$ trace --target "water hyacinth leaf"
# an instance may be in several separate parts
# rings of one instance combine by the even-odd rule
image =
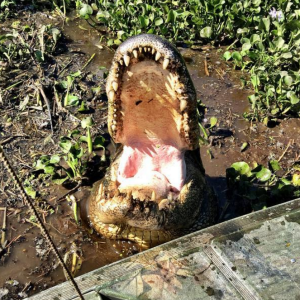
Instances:
[[[265,182],[269,180],[270,179],[272,174],[270,170],[264,167],[262,167],[260,171],[256,173],[256,178],[260,180],[261,182]]]
[[[62,138],[60,143],[59,144],[60,148],[62,149],[64,153],[69,153],[72,147],[72,143],[71,140],[70,140],[66,138]]]
[[[90,15],[94,14],[93,13],[93,10],[91,6],[87,4],[82,4],[82,6],[79,12],[80,17],[84,19],[89,19]]]
[[[241,53],[236,51],[232,53],[232,58],[236,61],[241,62],[242,60],[242,55],[240,54]]]
[[[45,166],[44,171],[46,174],[54,175],[55,174],[55,170],[54,166],[48,165],[49,166]]]
[[[279,171],[281,168],[278,161],[276,160],[271,160],[269,163],[270,166],[273,172]]]
[[[27,195],[31,197],[33,199],[37,198],[36,197],[36,191],[30,186],[25,186],[24,188]]]
[[[251,44],[247,42],[248,43],[244,43],[242,46],[242,50],[244,51],[248,51],[251,47]]]
[[[93,126],[94,123],[92,117],[86,117],[88,118],[84,118],[81,122],[82,129],[83,128],[87,128]]]
[[[300,186],[300,173],[296,172],[298,173],[293,174],[292,178],[292,182],[294,186]]]
[[[177,12],[173,10],[169,10],[167,17],[166,23],[175,23],[176,18],[177,16]]]
[[[285,185],[290,185],[291,184],[291,180],[290,182],[289,180],[285,178],[281,178],[280,181]]]
[[[138,17],[140,22],[141,28],[146,28],[149,24],[149,20],[148,18],[143,16],[140,16]]]
[[[52,36],[55,43],[57,42],[61,34],[60,30],[56,28],[52,28],[51,31]]]
[[[235,171],[239,173],[241,175],[245,175],[250,176],[251,174],[251,170],[249,166],[246,162],[236,162],[231,165],[231,168],[235,169]]]
[[[52,182],[58,185],[62,185],[68,178],[69,177],[64,177],[62,178],[57,176],[59,175],[55,174],[52,176]]]
[[[291,86],[293,82],[293,78],[290,76],[285,76],[284,78],[284,82],[287,86]]]
[[[52,164],[58,164],[60,161],[60,156],[58,155],[52,155],[49,162]]]
[[[258,75],[252,75],[251,77],[251,81],[255,89],[256,88],[260,85],[260,79]]]
[[[295,105],[295,104],[299,103],[299,99],[296,95],[295,92],[291,91],[287,92],[287,97],[291,100],[291,104]]]
[[[287,53],[283,53],[281,56],[282,58],[289,59],[293,57],[292,53],[290,52],[285,52]]]
[[[213,128],[217,123],[218,119],[215,117],[211,117],[210,120],[210,127],[208,128]]]
[[[161,26],[159,25],[163,24],[163,19],[161,18],[156,18],[154,22],[154,24],[157,26]]]
[[[67,102],[69,106],[78,106],[79,104],[79,97],[75,95],[71,94],[70,93],[67,97]]]
[[[213,31],[212,33],[212,28],[208,26],[204,28],[200,31],[200,36],[203,38],[211,38]]]
[[[277,49],[281,49],[284,45],[285,44],[285,40],[281,37],[278,37],[274,42],[275,45]]]
[[[259,24],[258,28],[263,31],[268,32],[269,32],[270,28],[270,18],[268,17],[266,18],[262,18]]]
[[[231,60],[231,52],[230,51],[226,51],[223,55],[223,57],[227,62],[230,58]]]
[[[241,147],[241,152],[245,151],[249,144],[247,143],[249,142],[244,142]]]

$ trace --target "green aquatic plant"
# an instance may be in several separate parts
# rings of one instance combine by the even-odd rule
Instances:
[[[252,168],[245,162],[237,162],[231,165],[231,167],[226,170],[226,176],[228,188],[228,194],[230,198],[247,200],[251,206],[253,210],[271,206],[289,200],[296,198],[300,196],[299,163],[295,163],[290,169],[282,175],[279,175],[281,170],[280,163],[276,160],[270,160],[268,167],[254,163],[254,167]]]
[[[263,121],[267,125],[271,122],[286,116],[300,116],[300,76],[299,72],[300,46],[300,0],[291,1],[287,0],[276,1],[272,0],[265,1],[257,0],[238,1],[210,0],[164,1],[121,0],[115,1],[99,0],[97,1],[76,1],[80,17],[93,21],[93,27],[96,23],[106,26],[110,37],[107,41],[109,46],[118,45],[130,36],[142,33],[151,33],[161,35],[174,42],[183,42],[187,44],[211,42],[215,45],[229,45],[223,56],[225,60],[232,61],[234,67],[247,71],[250,75],[249,84],[254,88],[254,94],[249,97],[252,110],[244,115],[247,119]]]
[[[67,180],[80,182],[85,177],[88,170],[88,166],[94,156],[93,151],[95,149],[102,149],[103,153],[100,161],[106,161],[105,152],[105,138],[101,136],[96,136],[93,141],[90,130],[93,124],[92,118],[88,117],[82,121],[82,127],[87,129],[87,137],[81,134],[80,130],[73,130],[66,136],[61,136],[59,144],[59,152],[51,156],[49,155],[43,155],[37,159],[33,166],[37,170],[41,170],[50,176],[52,181],[57,184],[62,184]],[[88,147],[85,146],[87,142]]]

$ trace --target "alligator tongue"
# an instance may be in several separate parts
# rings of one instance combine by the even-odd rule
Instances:
[[[122,192],[127,192],[131,191],[134,198],[138,198],[141,200],[148,199],[152,197],[154,190],[156,198],[161,199],[167,198],[170,192],[179,192],[183,186],[186,173],[186,167],[184,159],[184,151],[178,149],[173,146],[162,144],[164,145],[158,145],[150,144],[148,145],[136,144],[132,146],[124,146],[123,154],[120,161],[118,173],[119,190]]]

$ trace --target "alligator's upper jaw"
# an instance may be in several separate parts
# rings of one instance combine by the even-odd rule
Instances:
[[[115,55],[108,79],[106,88],[109,101],[109,107],[108,124],[110,133],[115,141],[124,145],[124,149],[115,177],[111,180],[116,181],[120,193],[131,193],[133,198],[141,200],[152,200],[170,198],[177,198],[184,184],[186,173],[186,168],[184,158],[184,151],[198,148],[198,141],[199,133],[196,110],[196,93],[183,60],[175,47],[165,40],[156,36],[148,34],[144,34],[129,39],[120,46]]]

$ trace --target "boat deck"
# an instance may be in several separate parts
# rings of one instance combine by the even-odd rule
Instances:
[[[300,199],[292,201],[222,223],[194,233],[101,268],[76,278],[78,284],[85,298],[90,300],[103,299],[139,299],[164,300],[187,299],[191,300],[218,299],[251,299],[300,300]],[[79,299],[69,281],[28,298],[32,300],[48,299],[59,300]]]

